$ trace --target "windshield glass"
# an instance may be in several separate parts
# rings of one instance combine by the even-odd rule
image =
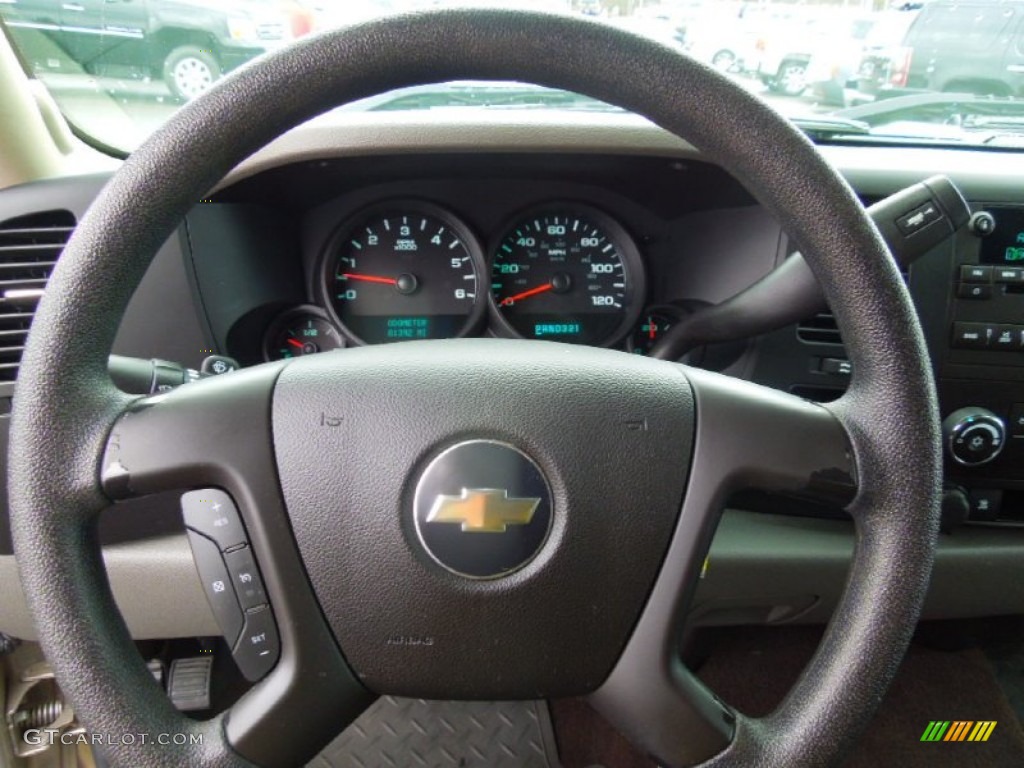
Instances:
[[[817,140],[906,141],[1019,147],[1024,138],[1024,0],[824,0],[798,3],[762,0],[486,0],[473,5],[507,6],[585,15],[659,41],[717,69],[788,116]],[[47,87],[72,125],[99,144],[127,152],[134,148],[182,105],[246,62],[310,34],[386,14],[454,4],[439,0],[17,0],[0,0],[0,17],[27,70]],[[523,84],[463,82],[404,89],[343,107],[345,111],[438,110],[454,108],[600,110],[610,107],[575,95]]]

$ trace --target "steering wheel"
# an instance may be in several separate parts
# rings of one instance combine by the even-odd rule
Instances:
[[[438,698],[501,699],[585,695],[638,746],[668,766],[824,764],[840,755],[874,711],[905,650],[928,583],[937,532],[940,453],[936,399],[919,322],[889,253],[852,192],[807,140],[775,112],[716,72],[653,42],[583,19],[519,12],[457,10],[398,16],[313,37],[242,69],[184,108],[127,160],[85,215],[57,265],[26,345],[12,421],[9,491],[16,557],[43,648],[78,715],[120,765],[301,765],[380,694]],[[608,350],[494,339],[410,342],[261,365],[139,400],[114,388],[106,364],[121,316],[154,255],[192,206],[238,162],[291,127],[335,105],[398,87],[460,79],[520,80],[580,92],[638,113],[687,140],[745,184],[798,243],[835,311],[853,367],[849,391],[827,407],[742,381]],[[105,577],[95,522],[110,500],[171,489],[218,488],[238,506],[280,636],[280,657],[272,670],[224,714],[200,723],[180,715],[150,677],[117,610]],[[681,624],[725,499],[737,488],[761,488],[845,505],[857,528],[855,552],[846,588],[816,655],[777,711],[759,720],[737,713],[696,680],[675,654]]]

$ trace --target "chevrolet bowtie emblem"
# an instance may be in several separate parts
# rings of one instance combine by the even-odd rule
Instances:
[[[467,489],[463,488],[460,496],[438,495],[426,519],[427,523],[460,523],[462,532],[483,533],[504,533],[509,525],[528,525],[542,499],[536,498],[509,498],[507,490],[495,489]]]

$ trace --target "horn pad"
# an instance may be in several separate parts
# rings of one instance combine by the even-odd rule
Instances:
[[[587,694],[601,684],[617,659],[653,584],[677,520],[690,464],[695,421],[692,392],[681,367],[619,352],[543,342],[467,339],[402,343],[306,357],[287,366],[278,380],[272,405],[275,448],[283,492],[297,543],[322,609],[350,665],[368,688],[377,693],[428,698],[525,698]]]

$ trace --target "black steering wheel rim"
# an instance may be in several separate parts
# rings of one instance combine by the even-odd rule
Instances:
[[[778,711],[761,720],[740,719],[731,743],[711,765],[826,763],[865,724],[901,657],[919,613],[933,560],[941,466],[936,397],[921,331],[904,285],[879,236],[850,189],[803,136],[765,105],[714,71],[653,43],[590,21],[541,14],[465,10],[399,16],[314,37],[245,68],[181,110],[125,163],[81,221],[50,282],[26,345],[12,421],[9,492],[16,556],[41,642],[74,706],[87,726],[101,732],[137,733],[187,729],[204,735],[203,744],[112,747],[111,754],[131,765],[238,765],[246,762],[230,748],[223,717],[195,726],[176,714],[147,675],[109,593],[95,532],[94,516],[109,503],[98,478],[98,465],[113,424],[129,402],[110,382],[105,366],[121,315],[155,253],[191,207],[238,163],[281,133],[330,107],[397,87],[459,79],[514,79],[577,91],[635,111],[688,141],[743,182],[798,243],[835,311],[854,370],[849,392],[829,410],[844,426],[854,452],[861,492],[849,507],[859,534],[849,583],[819,652]]]

